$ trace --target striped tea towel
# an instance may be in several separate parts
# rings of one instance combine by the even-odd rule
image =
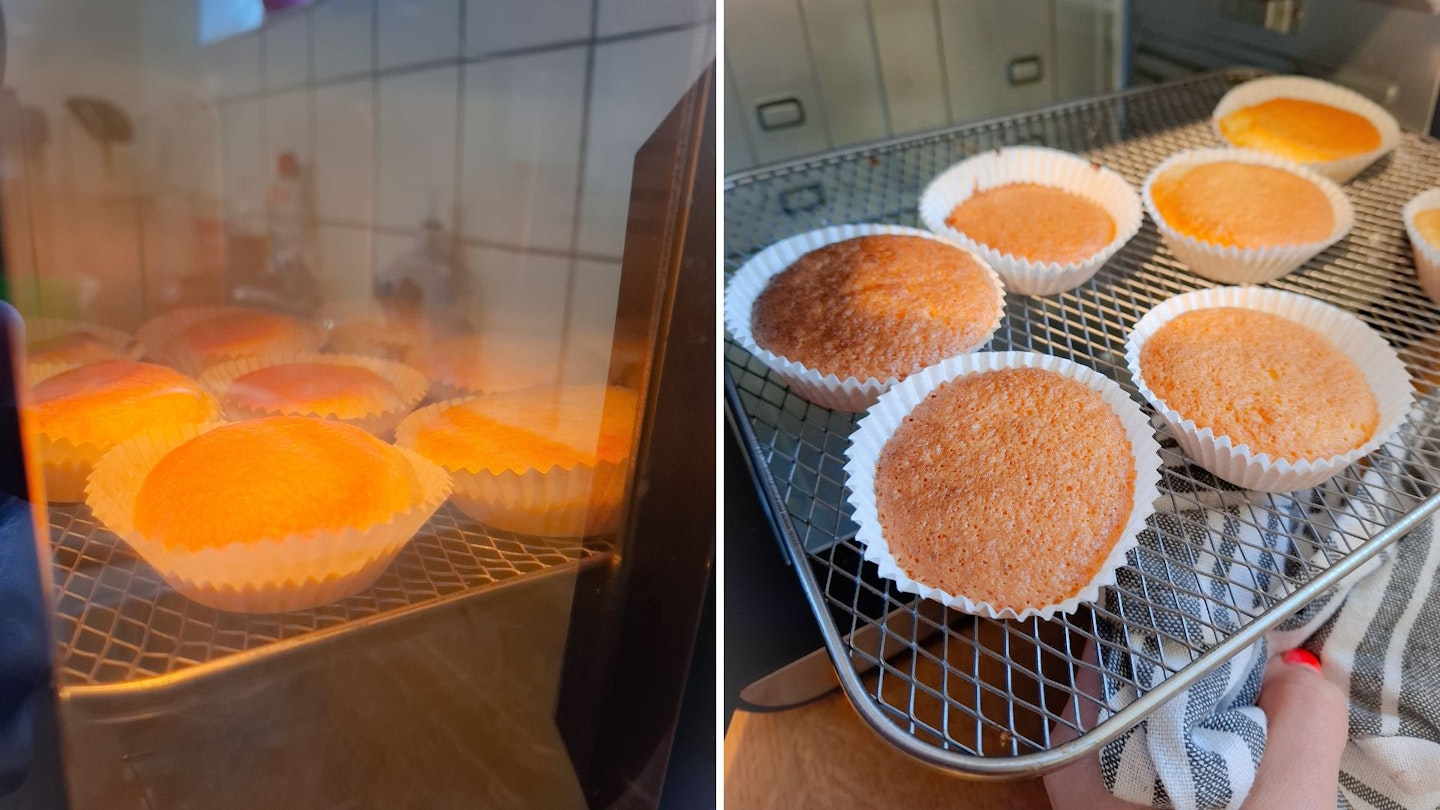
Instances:
[[[1440,807],[1440,559],[1435,521],[1428,520],[1269,633],[1268,637],[1225,663],[1101,750],[1102,781],[1118,798],[1159,808],[1239,808],[1249,792],[1266,741],[1266,718],[1255,705],[1269,651],[1305,647],[1321,657],[1328,677],[1350,693],[1349,740],[1342,760],[1337,807],[1384,810],[1435,810]],[[1167,485],[1197,507],[1154,518],[1133,558],[1147,577],[1143,590],[1137,571],[1122,568],[1116,587],[1107,592],[1107,608],[1121,616],[1141,609],[1157,634],[1112,626],[1100,654],[1108,670],[1123,674],[1148,689],[1162,680],[1166,672],[1145,659],[1164,662],[1171,672],[1190,660],[1193,648],[1214,645],[1217,628],[1228,635],[1240,626],[1233,611],[1215,608],[1218,601],[1255,614],[1263,608],[1261,593],[1280,597],[1284,581],[1268,572],[1301,573],[1301,559],[1316,569],[1329,565],[1325,550],[1348,551],[1356,536],[1369,537],[1415,502],[1390,488],[1427,472],[1419,465],[1407,464],[1397,441],[1372,455],[1362,480],[1345,491],[1315,490],[1280,496],[1238,490],[1185,487],[1191,480],[1215,481],[1196,467],[1167,471]],[[1110,710],[1117,710],[1137,697],[1131,685],[1108,679],[1103,687]],[[1193,572],[1165,562],[1166,557],[1190,562]],[[1151,604],[1125,598],[1126,591],[1145,595]],[[1175,587],[1156,589],[1157,580]]]

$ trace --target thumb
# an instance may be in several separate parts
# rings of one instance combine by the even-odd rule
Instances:
[[[1244,806],[1248,810],[1279,810],[1283,808],[1333,808],[1336,804],[1339,764],[1346,741],[1348,724],[1348,702],[1340,689],[1325,679],[1320,662],[1313,654],[1303,649],[1295,649],[1272,658],[1267,667],[1257,703],[1267,717],[1267,742],[1251,792]]]

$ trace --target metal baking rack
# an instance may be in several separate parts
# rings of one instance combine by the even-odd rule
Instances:
[[[1159,539],[1136,552],[1102,602],[1054,621],[993,621],[967,616],[892,590],[862,558],[844,500],[843,454],[858,415],[830,412],[791,393],[757,360],[732,341],[724,348],[727,402],[778,531],[821,629],[842,686],[864,719],[887,740],[922,761],[976,778],[1006,778],[1038,774],[1097,750],[1398,539],[1440,506],[1440,437],[1430,430],[1440,411],[1440,311],[1420,291],[1399,212],[1410,197],[1440,183],[1440,142],[1406,133],[1396,151],[1344,187],[1357,215],[1351,236],[1272,286],[1306,294],[1356,313],[1394,345],[1420,388],[1419,401],[1400,437],[1310,495],[1315,508],[1295,524],[1291,499],[1260,494],[1243,497],[1230,519],[1268,530],[1284,518],[1279,552],[1229,541],[1206,529],[1207,509],[1236,492],[1194,467],[1161,429],[1165,475],[1155,528]],[[876,222],[918,226],[917,201],[925,184],[945,168],[973,154],[1006,145],[1041,144],[1081,154],[1122,173],[1137,189],[1153,166],[1180,149],[1219,145],[1209,114],[1226,90],[1260,72],[1232,70],[919,136],[903,138],[732,176],[725,185],[725,263],[727,277],[753,254],[781,238],[832,224]],[[1142,402],[1124,367],[1124,339],[1137,320],[1161,300],[1211,283],[1192,274],[1168,252],[1148,218],[1139,234],[1090,281],[1075,290],[1050,297],[1011,295],[992,349],[1040,351],[1075,360],[1108,375]],[[1248,566],[1270,589],[1195,587],[1197,559],[1210,554],[1236,571]],[[1287,539],[1315,546],[1314,556],[1286,555]],[[1162,639],[1165,655],[1150,655],[1139,639]],[[1175,611],[1177,591],[1192,608],[1182,616]]]
[[[224,612],[200,605],[173,591],[127,544],[99,525],[85,505],[56,504],[49,507],[56,591],[59,686],[71,694],[103,693],[113,686],[132,688],[163,675],[167,684],[179,678],[202,677],[216,665],[263,656],[478,592],[501,582],[591,561],[608,554],[603,543],[544,539],[491,531],[446,504],[427,522],[374,585],[354,596],[314,609],[277,614],[252,615]]]

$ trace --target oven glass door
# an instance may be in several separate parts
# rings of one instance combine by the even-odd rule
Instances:
[[[8,454],[14,503],[45,505],[0,542],[32,550],[20,602],[48,616],[50,655],[12,673],[36,698],[1,718],[29,743],[0,753],[0,789],[16,802],[63,792],[73,808],[507,806],[577,807],[622,797],[655,803],[713,548],[713,460],[702,470],[689,447],[713,448],[713,426],[680,436],[676,416],[714,407],[714,382],[679,386],[701,363],[713,367],[713,301],[713,11],[706,3],[672,3],[663,14],[581,3],[552,16],[517,3],[203,0],[3,0],[6,61],[0,108],[0,190],[13,388]],[[646,625],[642,605],[692,581],[700,588],[676,604],[680,632]],[[609,677],[659,632],[673,633],[632,689]],[[662,555],[649,538],[663,530],[688,551]],[[691,216],[693,195],[710,194],[708,220]],[[627,712],[655,720],[626,727]]]

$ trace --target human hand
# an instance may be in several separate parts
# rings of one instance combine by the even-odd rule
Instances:
[[[1299,648],[1274,657],[1268,662],[1257,704],[1266,713],[1268,730],[1265,750],[1244,808],[1248,810],[1335,808],[1339,763],[1346,741],[1348,725],[1348,702],[1343,692],[1323,677],[1318,659],[1309,652]],[[1123,810],[1139,806],[1116,798],[1103,787],[1097,756],[1092,756],[1044,777],[1053,810]],[[1069,727],[1060,727],[1051,737],[1057,745],[1076,736]],[[1086,723],[1094,723],[1096,708],[1092,703]],[[1091,681],[1098,680],[1098,673],[1083,668]],[[1083,690],[1088,687],[1083,682],[1076,685]]]

